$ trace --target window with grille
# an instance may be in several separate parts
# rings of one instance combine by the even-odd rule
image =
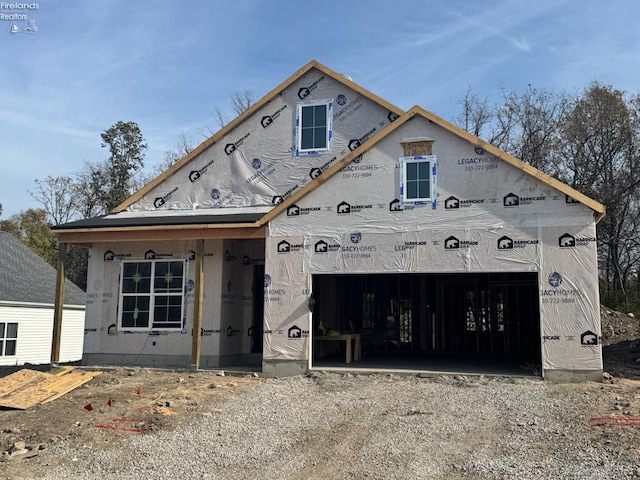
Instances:
[[[297,105],[296,118],[296,156],[306,155],[323,154],[331,151],[332,132],[333,100],[324,100],[320,101],[302,102]]]
[[[18,323],[0,323],[0,356],[16,356],[18,328]]]
[[[400,158],[400,195],[403,204],[416,205],[422,205],[432,203],[436,198],[436,157],[432,155],[424,156],[404,157]]]
[[[152,261],[128,261],[122,263],[119,327],[125,330],[176,329],[181,329],[183,317],[185,264],[183,260],[174,261],[154,260]]]

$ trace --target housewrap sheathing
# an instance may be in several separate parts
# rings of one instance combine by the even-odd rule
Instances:
[[[250,207],[258,205],[274,205],[280,203],[302,188],[353,150],[382,131],[398,116],[355,91],[316,70],[312,70],[304,75],[280,95],[275,97],[238,126],[132,205],[127,210],[137,212],[168,210],[220,209],[226,207]],[[334,99],[332,137],[333,148],[331,154],[296,157],[294,153],[296,104],[302,101],[325,100]]]
[[[355,162],[345,167],[319,188],[307,195],[270,222],[265,255],[266,269],[265,292],[265,359],[307,359],[309,355],[308,335],[312,330],[308,305],[312,274],[394,273],[538,272],[541,325],[542,361],[544,370],[602,370],[595,223],[592,211],[542,181],[466,142],[426,120],[416,118],[385,138]],[[437,158],[438,193],[436,206],[403,207],[398,198],[399,182],[398,159],[403,156],[400,140],[425,135],[435,139],[433,153]]]
[[[88,276],[84,352],[89,354],[187,356],[191,353],[194,310],[195,261],[195,243],[184,241],[168,242],[124,242],[116,244],[94,244],[90,253]],[[257,287],[253,282],[253,266],[264,263],[262,243],[253,241],[217,241],[205,241],[203,265],[204,275],[201,337],[202,335],[201,354],[206,357],[220,357],[250,353],[252,343],[253,293]],[[150,250],[154,252],[154,258],[164,260],[186,260],[183,326],[181,330],[161,330],[139,331],[117,328],[120,297],[120,274],[123,261],[143,261]]]
[[[309,358],[311,275],[324,273],[461,272],[538,272],[540,302],[543,369],[597,370],[602,368],[600,338],[595,227],[592,211],[537,179],[419,116],[397,129],[269,223],[264,255],[265,273],[264,360],[304,360]],[[311,70],[131,205],[127,210],[142,217],[167,211],[205,214],[231,207],[248,209],[280,204],[362,144],[372,140],[399,116],[317,70]],[[426,137],[434,139],[433,152],[437,159],[437,202],[426,206],[404,207],[399,200],[399,158],[405,156],[399,143],[406,138]],[[334,99],[331,154],[295,157],[295,105],[300,101]],[[101,279],[99,269],[104,268],[105,284],[90,294],[115,296],[118,268],[100,264],[103,246],[93,247],[89,278]],[[96,332],[98,339],[88,342],[89,349],[148,353],[159,351],[138,338],[130,347],[118,347],[112,338]],[[100,305],[87,305],[87,319],[91,310],[101,312],[100,320],[90,320],[101,332],[118,319],[116,301],[102,296]],[[213,336],[228,322],[222,306],[228,279],[221,279],[216,291],[205,293],[221,304],[210,311]],[[240,267],[223,269],[225,246],[221,244],[205,263],[205,283],[210,274],[215,279]],[[168,354],[188,354],[193,313],[187,309],[181,338],[165,348]],[[167,253],[186,256],[195,246],[171,246]]]

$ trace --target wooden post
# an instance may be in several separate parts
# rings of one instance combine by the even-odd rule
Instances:
[[[203,301],[203,276],[204,240],[200,239],[196,241],[195,283],[194,312],[194,317],[192,335],[192,356],[191,361],[192,369],[199,369],[201,350],[202,305]]]
[[[65,264],[66,260],[66,243],[59,243],[58,248],[58,257],[56,283],[56,290],[54,302],[54,312],[53,331],[51,357],[51,367],[56,366],[60,358],[61,334],[64,299]]]

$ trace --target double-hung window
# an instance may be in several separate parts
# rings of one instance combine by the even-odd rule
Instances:
[[[331,151],[332,133],[333,100],[323,100],[319,101],[300,102],[297,106],[296,117],[296,156],[306,155],[323,154]]]
[[[412,205],[424,205],[432,202],[436,200],[436,157],[433,155],[424,156],[404,157],[400,158],[400,190],[401,200],[403,204]]]
[[[16,349],[18,329],[18,323],[0,323],[0,356],[12,356],[16,355]]]
[[[123,261],[121,277],[122,281],[121,289],[119,325],[121,329],[130,330],[175,329],[182,329],[184,297],[185,260],[146,260],[144,261]]]

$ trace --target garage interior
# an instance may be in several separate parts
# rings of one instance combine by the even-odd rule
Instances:
[[[346,342],[314,341],[311,368],[325,369],[332,368],[391,370],[411,370],[456,373],[477,373],[507,375],[539,376],[541,371],[540,322],[537,273],[533,272],[512,273],[388,274],[313,275],[313,337],[353,333],[360,333],[361,359],[346,365],[345,356]]]

